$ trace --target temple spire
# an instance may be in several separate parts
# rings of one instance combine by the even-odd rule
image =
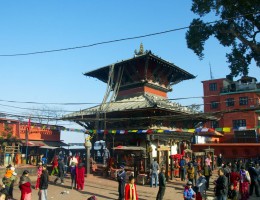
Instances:
[[[136,50],[134,51],[135,55],[140,55],[144,54],[144,48],[142,42],[140,45],[139,51]]]

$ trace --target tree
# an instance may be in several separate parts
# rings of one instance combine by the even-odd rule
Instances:
[[[210,36],[215,36],[224,47],[231,47],[231,52],[226,54],[227,60],[231,72],[230,74],[234,76],[242,75],[246,76],[248,73],[249,66],[252,60],[255,60],[257,66],[260,67],[260,45],[259,41],[260,23],[260,0],[193,0],[193,2],[191,10],[196,14],[200,16],[200,18],[194,19],[191,23],[189,29],[186,34],[187,47],[191,49],[198,55],[200,59],[203,59],[204,44],[208,40]],[[208,14],[213,13],[220,19],[215,23],[206,23],[201,18]]]

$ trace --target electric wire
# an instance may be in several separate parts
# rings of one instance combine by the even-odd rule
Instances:
[[[51,53],[56,52],[73,50],[85,48],[112,43],[124,41],[129,40],[139,39],[142,38],[154,36],[168,33],[183,30],[189,28],[193,26],[188,25],[190,26],[186,26],[178,28],[168,30],[142,35],[130,37],[118,39],[106,41],[94,43],[86,45],[72,47],[56,49],[39,51],[23,53],[5,54],[0,54],[0,57],[6,57],[25,56],[38,54]],[[235,19],[250,15],[259,14],[260,12],[254,12],[252,13],[248,13],[241,15],[233,17],[223,19],[207,22],[204,24],[212,24],[223,21],[232,20],[230,19]]]

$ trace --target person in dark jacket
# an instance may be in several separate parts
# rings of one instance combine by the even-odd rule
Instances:
[[[252,196],[254,191],[255,188],[255,193],[257,197],[260,197],[259,188],[258,178],[258,174],[252,162],[251,164],[250,162],[248,170],[251,180],[250,189],[249,195]]]
[[[180,173],[181,181],[185,181],[186,179],[186,162],[183,156],[180,161]]]
[[[120,172],[118,172],[117,176],[118,184],[119,200],[123,200],[125,199],[124,196],[125,198],[124,192],[126,180],[126,173],[124,169],[124,167],[122,164],[120,167],[120,170],[121,168]]]
[[[64,183],[65,166],[62,158],[59,158],[58,163],[58,175],[56,179],[54,181],[55,185],[60,178],[61,182],[62,186]]]
[[[217,156],[217,165],[218,167],[222,167],[223,161],[223,159],[222,154],[219,154],[218,158]]]
[[[49,177],[47,169],[47,166],[45,165],[43,165],[43,169],[42,174],[40,179],[39,192],[39,200],[47,200],[47,193],[48,185]]]
[[[157,194],[156,200],[163,200],[164,194],[165,194],[166,184],[165,171],[166,171],[164,167],[163,168],[162,166],[161,171],[159,174],[159,190]]]
[[[218,171],[219,178],[218,176],[218,178],[215,182],[215,192],[216,200],[225,200],[227,199],[228,189],[228,182],[227,178],[224,174],[224,172],[223,168],[220,168]]]

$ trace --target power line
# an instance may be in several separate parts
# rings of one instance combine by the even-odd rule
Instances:
[[[31,52],[23,53],[5,54],[0,54],[0,57],[6,57],[23,56],[39,54],[50,53],[63,51],[74,50],[78,49],[87,48],[100,45],[118,42],[129,40],[139,39],[142,38],[154,36],[168,33],[182,30],[187,29],[194,26],[200,26],[198,25],[194,25],[192,26],[187,26],[179,28],[172,29],[159,32],[151,33],[143,35],[136,36],[118,39],[100,42],[90,44],[86,45],[72,47],[56,49],[51,50],[47,50]],[[260,12],[256,12],[252,13],[248,13],[234,17],[218,20],[213,21],[205,23],[206,24],[211,24],[223,21],[239,18],[249,15],[251,15],[260,13]]]
[[[33,108],[25,107],[13,106],[4,104],[0,104],[0,106],[6,107],[19,109],[26,110],[36,111],[47,112],[56,112],[61,113],[65,112],[69,113],[74,112],[84,112],[84,110],[89,109],[91,108],[86,108],[82,110],[76,110],[78,111],[60,109],[46,108]],[[199,98],[207,98],[219,96],[220,95],[210,95],[206,96],[200,96],[186,97],[167,99],[160,99],[156,101],[159,102],[167,101],[170,103],[171,100],[181,100]],[[177,107],[183,107],[198,106],[209,105],[212,103],[203,103],[201,104],[197,104],[181,105],[179,104],[175,106]],[[144,100],[140,101],[133,101],[111,102],[117,104],[127,103],[144,102]],[[27,102],[22,102],[18,101],[14,102],[15,101],[10,101],[0,100],[1,101],[17,103],[29,103]],[[223,103],[227,103],[229,101],[225,100],[224,101],[220,101],[214,102],[219,104]],[[257,101],[259,99],[255,98],[248,98],[248,101],[252,101],[253,100]],[[71,105],[78,104],[76,103],[65,103],[66,105],[73,104]],[[239,99],[235,100],[235,99],[231,102],[239,102]],[[79,104],[91,104],[93,103],[78,103]],[[101,105],[102,103],[94,103],[94,104],[98,104]],[[39,102],[36,104],[44,104]],[[61,103],[56,103],[59,104],[63,104]],[[44,115],[47,116],[49,115]],[[105,104],[107,103],[103,103]]]

